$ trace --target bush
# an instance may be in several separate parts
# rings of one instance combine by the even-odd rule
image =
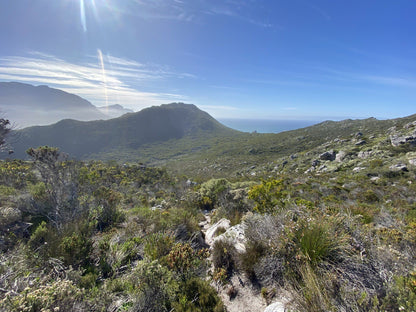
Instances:
[[[311,220],[309,221],[303,220],[298,228],[294,230],[292,239],[298,252],[297,257],[303,258],[313,266],[315,266],[323,261],[328,261],[332,263],[338,262],[341,258],[341,254],[345,252],[349,249],[347,237],[340,225],[339,220],[334,220],[334,217],[327,220]]]
[[[222,268],[226,270],[229,276],[230,276],[236,268],[238,256],[237,258],[237,252],[233,244],[226,240],[219,239],[214,242],[212,252],[212,260],[215,268]]]
[[[173,310],[179,312],[186,312],[190,311],[197,312],[226,312],[225,308],[223,305],[214,288],[211,287],[208,282],[200,279],[200,278],[195,277],[185,281],[180,287],[179,300],[173,303]]]
[[[248,195],[250,199],[254,200],[255,204],[254,210],[262,214],[269,213],[267,214],[272,214],[276,213],[280,210],[285,206],[285,201],[288,194],[285,189],[284,180],[267,180],[269,181],[264,181],[259,185],[253,186],[249,191]]]
[[[155,233],[148,236],[144,245],[144,253],[151,261],[158,260],[168,255],[172,248],[174,243],[173,237],[163,234],[159,233]]]
[[[79,289],[69,280],[59,280],[46,285],[34,288],[27,288],[16,297],[7,296],[2,300],[0,300],[0,308],[6,309],[2,311],[19,312],[32,312],[55,311],[65,312],[80,311],[86,311],[93,307],[88,307],[87,302],[84,297],[85,295],[83,291]]]

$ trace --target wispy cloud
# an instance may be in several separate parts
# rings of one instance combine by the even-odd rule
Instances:
[[[26,82],[33,84],[44,84],[76,94],[89,100],[97,106],[119,103],[132,109],[137,110],[147,106],[160,104],[172,101],[187,100],[186,96],[169,92],[153,92],[151,86],[171,78],[194,79],[194,75],[186,73],[175,72],[168,67],[155,64],[143,64],[136,61],[103,54],[98,49],[97,56],[89,56],[84,63],[75,63],[39,52],[32,52],[25,56],[12,56],[0,58],[0,80]]]
[[[257,8],[259,3],[243,0],[173,0],[169,1],[161,0],[135,0],[136,3],[141,9],[133,13],[145,18],[178,20],[184,22],[200,22],[206,15],[223,16],[235,19],[261,27],[265,28],[280,27],[269,22],[254,18],[247,15],[247,12],[251,12],[253,8]]]

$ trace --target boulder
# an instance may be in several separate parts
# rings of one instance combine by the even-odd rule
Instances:
[[[324,161],[328,160],[331,161],[335,160],[336,154],[333,150],[329,150],[331,151],[327,151],[321,154],[319,157],[321,160],[326,160]]]
[[[365,140],[360,140],[354,144],[357,146],[359,146],[363,145],[367,143]]]
[[[223,218],[217,222],[206,230],[205,239],[207,243],[211,245],[213,242],[216,234],[218,230],[218,228],[222,228],[226,230],[229,228],[230,228],[230,220]]]
[[[414,159],[410,159],[408,160],[409,164],[414,165],[412,166],[416,166],[416,158],[412,158]]]
[[[408,170],[407,166],[405,164],[401,163],[393,165],[392,165],[388,168],[392,171],[397,172],[402,171],[407,172]]]
[[[340,151],[336,154],[335,161],[340,162],[342,162],[347,154],[345,151]]]
[[[213,242],[217,241],[218,240],[226,240],[234,245],[235,248],[237,252],[242,253],[246,252],[246,246],[245,248],[246,243],[245,230],[246,226],[243,224],[238,224],[236,225],[228,228],[225,233],[222,234],[216,237],[214,237]]]

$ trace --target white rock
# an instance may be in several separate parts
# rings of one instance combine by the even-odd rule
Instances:
[[[215,235],[218,228],[222,228],[226,229],[226,230],[230,228],[230,220],[223,218],[207,229],[205,236],[206,241],[210,246],[214,240]]]
[[[232,243],[236,249],[238,253],[243,253],[246,251],[246,247],[245,226],[244,224],[238,224],[234,226],[229,228],[228,228],[226,232],[214,238],[214,242],[218,240],[226,240]]]
[[[285,312],[285,308],[283,303],[281,302],[274,302],[265,308],[264,312]]]

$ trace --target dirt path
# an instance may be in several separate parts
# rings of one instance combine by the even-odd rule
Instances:
[[[245,276],[245,275],[237,272],[232,277],[229,284],[219,288],[215,285],[213,285],[218,291],[220,297],[225,305],[228,312],[263,312],[267,306],[266,301],[262,297],[259,289],[254,287],[251,283]],[[209,214],[205,214],[205,221],[200,223],[201,229],[205,235],[207,231],[211,226],[211,219]],[[277,302],[281,305],[281,309],[274,309],[273,312],[284,312],[284,306],[283,302]],[[230,298],[228,294],[231,287],[232,287],[236,295]],[[205,241],[211,247],[212,242]],[[213,270],[212,266],[209,270]]]

